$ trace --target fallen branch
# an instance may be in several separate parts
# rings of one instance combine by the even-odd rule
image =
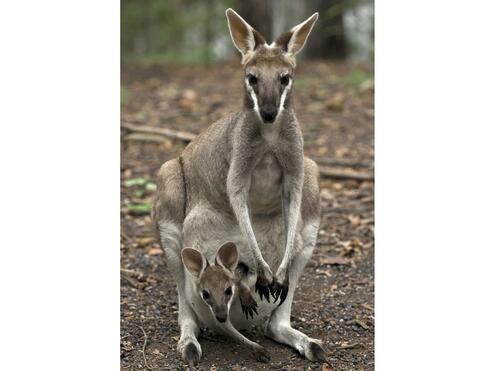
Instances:
[[[342,349],[348,349],[353,348],[360,345],[360,343],[359,342],[355,342],[350,344],[344,343],[339,347]]]
[[[138,289],[142,289],[147,286],[145,284],[141,282],[140,282],[129,275],[128,273],[121,271],[120,273],[122,278],[126,281],[133,287]]]
[[[317,157],[311,158],[319,164],[319,165],[336,166],[350,167],[365,168],[370,168],[372,167],[371,163],[361,162],[355,160],[343,158],[337,158]]]
[[[154,134],[146,133],[139,133],[135,132],[125,136],[124,139],[126,141],[132,140],[134,141],[138,141],[153,142],[160,143],[164,142],[168,140],[168,138],[163,135]]]
[[[167,128],[158,127],[132,124],[133,123],[122,122],[121,126],[124,128],[133,132],[143,133],[156,134],[164,136],[172,139],[176,139],[188,142],[192,141],[197,135],[189,132],[180,131]]]
[[[319,169],[322,177],[337,179],[342,179],[365,180],[373,180],[374,178],[373,173],[365,172],[353,172],[349,171],[332,169],[327,167],[321,167],[321,165]]]
[[[143,357],[145,365],[145,366],[148,370],[152,370],[152,368],[148,365],[147,360],[145,353],[145,351],[147,343],[147,335],[143,327],[139,326],[138,327],[140,328],[144,335],[144,342],[142,350]]]

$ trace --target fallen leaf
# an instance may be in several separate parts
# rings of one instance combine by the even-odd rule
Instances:
[[[322,371],[334,371],[334,370],[328,363],[324,363],[323,365],[322,363],[321,370]]]
[[[321,197],[326,200],[330,200],[334,199],[334,194],[327,188],[323,188],[320,193]]]
[[[323,257],[319,259],[320,266],[321,265],[327,265],[325,264],[334,265],[346,265],[350,264],[350,259],[344,257],[338,256],[332,256],[330,257]]]
[[[154,237],[140,237],[142,238],[138,238],[137,241],[139,247],[143,247],[152,243],[156,240],[155,239]]]
[[[147,253],[148,255],[153,256],[159,255],[163,254],[163,250],[160,248],[154,248],[156,247],[149,249]]]
[[[350,215],[349,214],[348,219],[351,224],[351,227],[356,227],[360,225],[361,224],[361,220],[359,216],[354,215]]]
[[[345,96],[342,92],[338,92],[327,100],[326,105],[326,107],[330,110],[337,111],[341,111],[344,107]]]

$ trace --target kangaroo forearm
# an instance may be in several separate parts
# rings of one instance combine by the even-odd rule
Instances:
[[[302,194],[302,183],[299,179],[292,182],[288,181],[284,183],[283,201],[283,208],[285,227],[285,249],[284,256],[280,265],[280,268],[286,270],[288,267],[294,255],[294,243],[298,221],[299,220]]]
[[[230,320],[226,321],[221,327],[222,331],[228,336],[235,340],[237,342],[250,348],[254,350],[260,348],[260,345],[248,339],[237,330],[230,322]]]
[[[240,229],[243,236],[246,240],[250,249],[253,253],[257,261],[263,261],[263,258],[257,242],[251,222],[248,209],[247,202],[247,192],[240,192],[236,193],[230,197],[230,202],[238,223]]]

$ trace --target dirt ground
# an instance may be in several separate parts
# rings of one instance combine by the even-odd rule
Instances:
[[[296,290],[292,313],[292,325],[312,337],[321,339],[327,352],[327,363],[317,364],[300,357],[295,350],[264,338],[259,328],[247,333],[249,338],[262,344],[270,351],[273,360],[268,364],[258,363],[232,341],[205,329],[199,337],[203,352],[198,370],[374,370],[374,232],[373,133],[374,110],[373,106],[374,88],[368,72],[348,65],[314,61],[301,61],[297,71],[293,103],[305,137],[305,153],[320,164],[326,175],[321,177],[322,219],[317,246]],[[198,133],[218,118],[239,108],[242,103],[241,69],[238,61],[214,66],[159,66],[125,65],[122,71],[122,137],[121,154],[121,369],[126,370],[187,370],[176,350],[179,331],[177,320],[178,306],[175,285],[164,256],[154,237],[148,212],[154,189],[153,179],[162,162],[179,155],[186,143],[182,141],[129,129],[129,125],[159,127]]]

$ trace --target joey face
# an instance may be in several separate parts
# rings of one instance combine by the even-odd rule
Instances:
[[[215,265],[207,266],[200,278],[198,288],[198,293],[206,304],[208,305],[212,313],[218,321],[222,323],[226,321],[235,291],[235,283],[234,276],[231,272],[219,265]]]
[[[228,241],[220,247],[216,255],[214,264],[210,264],[201,251],[193,248],[184,248],[181,253],[183,262],[190,274],[194,277],[197,293],[208,306],[216,319],[222,323],[227,320],[230,307],[235,292],[235,276],[234,272],[238,263],[238,255],[236,245]]]

